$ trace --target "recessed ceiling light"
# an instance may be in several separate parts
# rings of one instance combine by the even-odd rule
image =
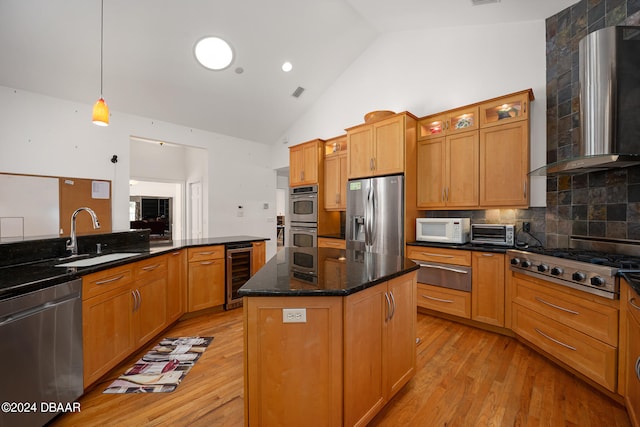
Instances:
[[[287,61],[282,64],[282,69],[284,72],[288,72],[292,70],[293,67],[291,63]]]
[[[228,67],[233,62],[233,51],[228,43],[223,39],[216,37],[206,37],[197,42],[194,49],[195,55],[198,61],[206,68],[214,70],[222,70]]]

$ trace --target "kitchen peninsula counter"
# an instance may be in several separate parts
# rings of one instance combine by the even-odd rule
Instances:
[[[366,425],[415,374],[416,276],[417,265],[407,258],[357,251],[326,248],[285,248],[276,255],[238,291],[243,296],[245,360],[245,424],[249,426],[270,425]]]

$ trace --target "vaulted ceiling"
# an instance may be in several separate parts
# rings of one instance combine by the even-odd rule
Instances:
[[[416,29],[542,20],[573,4],[578,0],[502,0],[497,3],[473,7],[471,0],[292,0],[104,0],[104,96],[112,110],[266,143],[275,142],[365,49],[382,33]],[[100,94],[100,0],[0,0],[0,85],[92,105]],[[224,71],[210,71],[196,62],[193,51],[196,41],[210,35],[224,37],[231,45],[235,54],[234,62]],[[294,68],[289,74],[280,70],[283,61],[290,61]],[[305,88],[300,97],[291,96],[298,87]]]

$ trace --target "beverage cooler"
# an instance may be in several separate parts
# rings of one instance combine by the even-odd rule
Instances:
[[[250,243],[244,243],[230,244],[226,245],[226,296],[225,309],[229,310],[235,308],[242,306],[242,297],[238,295],[238,289],[244,285],[248,281],[251,276],[252,268],[252,244]]]

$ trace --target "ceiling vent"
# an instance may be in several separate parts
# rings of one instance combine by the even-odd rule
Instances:
[[[297,87],[293,93],[292,94],[293,97],[299,98],[301,96],[305,89],[301,87]]]
[[[473,6],[477,6],[482,5],[493,3],[498,3],[501,1],[499,0],[471,0]]]

